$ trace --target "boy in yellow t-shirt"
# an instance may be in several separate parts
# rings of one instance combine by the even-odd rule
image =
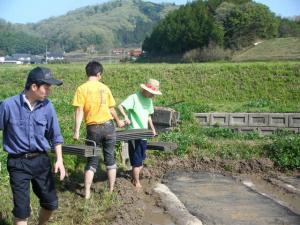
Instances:
[[[88,79],[85,83],[79,86],[76,91],[73,102],[73,106],[75,106],[75,122],[73,139],[78,140],[80,135],[80,128],[83,118],[84,118],[86,125],[86,139],[95,141],[97,145],[103,146],[104,163],[106,165],[109,183],[109,191],[112,192],[113,190],[116,177],[116,168],[117,168],[114,157],[114,152],[116,140],[115,126],[113,120],[114,119],[119,127],[123,127],[125,125],[123,121],[119,119],[114,108],[115,104],[116,104],[109,87],[100,82],[103,71],[103,66],[98,61],[92,61],[87,64],[85,68]],[[88,158],[85,170],[85,198],[90,199],[90,189],[99,161],[99,157],[95,156]],[[87,141],[88,146],[92,144]]]

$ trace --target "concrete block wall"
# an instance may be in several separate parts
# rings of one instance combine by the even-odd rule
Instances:
[[[210,113],[196,113],[194,114],[199,123],[203,125],[209,126],[210,124]]]
[[[200,124],[204,126],[213,126],[228,127],[243,133],[257,131],[263,134],[270,134],[274,133],[279,129],[286,129],[291,131],[295,133],[300,133],[300,113],[234,113],[216,112],[211,113],[195,113],[194,115]]]
[[[288,118],[289,118],[288,114],[280,113],[271,113],[273,114],[269,114],[269,124],[270,126],[279,127],[289,127],[289,122]]]
[[[257,127],[268,126],[269,124],[269,114],[265,113],[250,113],[248,114],[249,120],[249,124],[247,125]]]
[[[229,124],[229,115],[226,113],[214,113],[210,115],[210,123],[219,125],[220,126],[228,126]]]
[[[291,114],[289,117],[289,127],[298,127],[299,129],[300,125],[300,113],[293,113],[295,114]]]
[[[249,119],[248,115],[247,115],[243,113],[230,113],[229,116],[229,126],[248,126]]]

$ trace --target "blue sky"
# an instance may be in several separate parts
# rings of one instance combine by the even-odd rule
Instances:
[[[89,5],[100,4],[109,0],[0,0],[0,18],[13,23],[34,23],[52,16],[58,16],[62,15],[71,10],[77,9],[77,8]],[[262,3],[268,6],[270,10],[279,15],[283,17],[289,17],[297,15],[300,15],[300,0],[254,0],[257,2]],[[151,0],[149,1],[158,3],[163,2],[168,2],[178,4],[184,4],[189,0]]]

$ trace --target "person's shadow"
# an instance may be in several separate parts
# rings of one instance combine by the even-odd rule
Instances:
[[[74,171],[69,171],[70,173],[63,181],[59,181],[59,176],[55,176],[56,182],[56,187],[58,191],[63,192],[67,191],[72,192],[83,197],[84,187],[84,171],[78,170],[72,170]],[[94,185],[96,182],[103,181],[107,180],[107,175],[106,170],[101,169],[103,168],[98,168],[98,169],[94,177],[94,179],[93,184],[91,188],[94,189]]]
[[[58,191],[63,192],[68,191],[72,192],[76,192],[77,189],[80,189],[84,181],[84,173],[81,171],[72,171],[69,176],[65,177],[66,178],[62,181],[59,181],[59,177],[58,176],[54,177],[56,178],[56,186]]]
[[[0,219],[0,225],[12,225],[5,219]]]

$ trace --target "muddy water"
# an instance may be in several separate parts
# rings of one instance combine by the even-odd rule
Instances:
[[[229,177],[218,174],[203,172],[191,173],[193,172],[171,172],[166,175],[164,182],[177,196],[183,203],[190,212],[192,214],[202,220],[203,223],[207,225],[219,224],[226,225],[270,225],[268,224],[276,225],[283,224],[296,225],[300,225],[300,218],[299,195],[291,193],[284,192],[279,188],[274,188],[267,182],[261,179],[259,180],[254,177]],[[298,179],[294,182],[298,185]]]
[[[284,206],[292,211],[297,214],[300,215],[300,193],[300,182],[300,178],[290,178],[282,177],[281,180],[283,180],[285,186],[286,186],[288,187],[292,186],[291,190],[282,188],[285,187],[283,186],[277,186],[277,185],[267,181],[266,180],[256,176],[247,175],[245,176],[237,177],[240,181],[248,186],[253,190],[272,199],[282,206]],[[273,179],[270,180],[273,181]]]

